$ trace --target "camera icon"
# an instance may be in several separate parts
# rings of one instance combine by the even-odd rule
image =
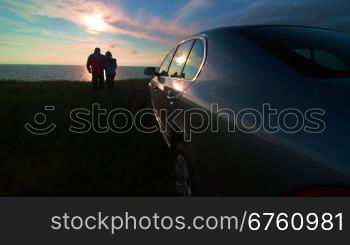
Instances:
[[[41,136],[50,134],[52,132],[55,130],[56,126],[54,123],[52,123],[47,126],[44,125],[47,123],[47,117],[45,113],[40,112],[34,115],[34,127],[32,124],[28,123],[27,123],[23,126],[31,133],[35,135]],[[47,112],[54,111],[56,107],[52,106],[45,106],[45,111]]]

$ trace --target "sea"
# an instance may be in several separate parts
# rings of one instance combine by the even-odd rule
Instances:
[[[85,66],[73,65],[6,65],[0,64],[0,80],[5,81],[9,80],[26,81],[91,81],[91,74],[89,74]],[[145,67],[123,66],[118,66],[116,80],[140,79],[149,78],[149,76],[145,76],[143,72]]]

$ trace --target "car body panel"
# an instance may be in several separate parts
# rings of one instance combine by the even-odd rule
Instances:
[[[170,111],[178,108],[185,110],[199,108],[211,114],[211,104],[218,104],[219,108],[228,108],[237,113],[244,108],[251,108],[261,111],[263,104],[268,103],[279,111],[289,108],[295,108],[303,112],[311,108],[324,109],[327,128],[324,132],[317,134],[302,132],[290,134],[282,132],[268,133],[263,130],[249,134],[241,132],[227,133],[224,129],[216,133],[207,131],[199,134],[192,134],[190,144],[192,160],[201,191],[205,195],[273,196],[304,189],[313,186],[350,186],[350,163],[348,138],[350,117],[348,112],[349,104],[349,79],[329,79],[317,80],[300,74],[268,53],[240,33],[240,28],[230,27],[205,32],[198,35],[206,38],[207,42],[205,62],[196,80],[184,85],[182,79],[165,78],[159,89],[162,93],[160,107]],[[182,83],[182,88],[175,102],[171,104],[164,99],[169,89],[174,89]],[[238,122],[213,114],[214,121],[218,120],[221,128]],[[181,127],[187,128],[182,117],[176,120]],[[171,145],[173,131],[165,133]]]

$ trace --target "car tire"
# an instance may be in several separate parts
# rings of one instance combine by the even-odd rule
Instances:
[[[174,152],[175,165],[176,173],[176,191],[178,196],[189,197],[198,195],[198,190],[194,176],[188,147],[185,143],[181,142],[176,145]]]

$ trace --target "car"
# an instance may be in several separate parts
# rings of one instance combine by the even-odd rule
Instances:
[[[350,196],[350,159],[349,155],[350,95],[350,37],[346,33],[316,27],[272,25],[242,26],[217,28],[190,37],[175,46],[166,56],[159,68],[147,67],[144,74],[152,76],[149,86],[151,102],[155,116],[166,143],[174,156],[176,171],[176,185],[178,194],[185,196]]]

